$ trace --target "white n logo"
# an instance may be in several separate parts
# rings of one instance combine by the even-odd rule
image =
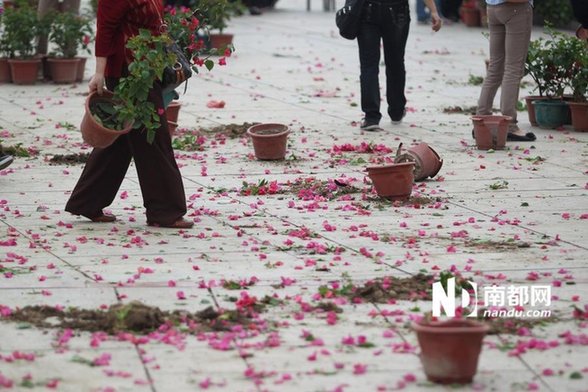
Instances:
[[[433,306],[432,313],[433,317],[441,317],[441,305],[448,317],[455,317],[455,277],[451,278],[447,279],[447,293],[445,290],[441,282],[437,282],[433,283],[432,298],[433,296]],[[474,292],[473,301],[468,291],[462,288],[461,293],[462,300],[461,303],[461,307],[465,308],[469,306],[472,301],[473,303],[473,310],[464,317],[477,317],[477,284],[473,282],[467,281],[467,282],[471,287]]]

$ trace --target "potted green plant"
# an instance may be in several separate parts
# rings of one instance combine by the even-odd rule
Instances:
[[[36,11],[25,2],[17,7],[7,8],[4,13],[2,22],[4,30],[2,35],[3,41],[8,44],[11,57],[8,61],[10,68],[12,81],[17,84],[34,84],[38,76],[39,66],[41,62],[39,58],[34,58],[35,52],[35,44],[39,31]]]
[[[50,73],[52,80],[56,83],[71,83],[82,80],[85,67],[86,58],[78,57],[78,51],[81,49],[85,50],[88,54],[91,53],[88,46],[91,41],[93,36],[93,32],[90,19],[84,16],[77,15],[69,12],[61,12],[57,13],[52,13],[50,17],[49,40],[54,46],[54,51],[51,52],[47,61],[50,69]]]
[[[571,65],[569,75],[569,86],[572,91],[572,100],[568,102],[571,113],[571,122],[574,130],[582,132],[588,132],[588,104],[586,95],[588,92],[588,53],[584,42],[574,38],[574,42],[570,43],[574,54],[575,59]]]
[[[165,34],[154,36],[147,30],[141,30],[138,35],[129,39],[126,47],[133,52],[134,59],[128,67],[128,76],[121,78],[113,94],[105,99],[96,93],[91,93],[86,102],[86,112],[82,122],[81,129],[84,140],[95,147],[107,147],[120,135],[131,130],[131,127],[145,129],[148,142],[154,141],[155,133],[160,126],[160,117],[164,109],[155,107],[148,99],[149,92],[152,88],[155,81],[160,79],[166,66],[173,66],[176,57],[165,49],[172,43],[170,37]]]
[[[536,82],[540,92],[546,95],[549,99],[532,100],[536,122],[540,126],[546,128],[557,128],[569,122],[569,107],[563,98],[565,90],[568,85],[570,68],[574,61],[574,55],[572,37],[548,28],[548,38],[539,40],[533,44],[534,55],[534,62],[530,62],[527,57],[527,67],[531,66],[534,70],[532,76]]]
[[[223,33],[224,29],[228,26],[228,22],[235,14],[239,12],[240,2],[232,2],[228,0],[198,0],[196,4],[203,14],[205,20],[206,20],[209,32],[209,43],[211,48],[216,49],[223,49],[228,47],[232,44],[233,38],[233,34],[227,34]],[[219,32],[210,32],[210,30],[217,31]]]

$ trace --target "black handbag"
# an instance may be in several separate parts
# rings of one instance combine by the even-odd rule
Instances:
[[[365,0],[346,0],[344,7],[343,7],[337,11],[335,20],[341,36],[347,39],[352,40],[356,38],[358,34],[361,21],[361,17],[363,6]]]
[[[174,90],[192,76],[192,71],[191,64],[177,43],[175,41],[167,47],[167,51],[173,53],[176,57],[176,63],[172,66],[166,66],[163,72],[161,83],[163,93],[165,93]]]
[[[172,42],[166,49],[168,53],[172,53],[176,56],[176,61],[174,65],[165,67],[161,78],[162,93],[165,94],[174,90],[192,76],[192,67],[190,62],[181,48],[175,41],[173,36],[169,36]],[[167,33],[167,25],[166,25],[163,17],[159,11],[158,5],[152,0],[153,7],[157,10],[161,24],[160,29],[161,33]]]

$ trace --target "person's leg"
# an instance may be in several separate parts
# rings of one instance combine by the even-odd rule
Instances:
[[[385,5],[382,14],[382,21],[381,28],[383,32],[383,43],[386,68],[386,92],[388,107],[388,113],[393,122],[400,121],[404,115],[406,103],[405,91],[406,73],[404,60],[406,44],[409,32],[410,20],[410,15],[408,3]]]
[[[51,11],[57,11],[59,5],[58,0],[39,0],[37,11],[38,19],[41,20]],[[37,54],[47,54],[48,48],[48,39],[47,35],[43,34],[39,36],[37,48]]]
[[[111,204],[115,197],[125,176],[131,160],[131,153],[128,133],[117,138],[113,144],[103,149],[95,148],[90,155],[82,173],[66,205],[65,210],[76,215],[81,215],[91,219],[101,215],[103,209]],[[113,91],[117,83],[117,79],[109,78],[106,83],[109,90]]]
[[[184,188],[180,172],[175,159],[167,123],[165,116],[160,116],[161,126],[157,131],[153,143],[149,144],[143,131],[129,133],[131,148],[139,180],[148,223],[168,226],[182,218],[187,212]],[[158,108],[163,107],[160,85],[156,84],[149,94],[149,100]]]
[[[416,8],[417,20],[420,22],[427,22],[429,18],[429,14],[427,12],[425,5],[424,0],[416,0]]]
[[[501,87],[501,103],[500,105],[502,114],[512,117],[513,121],[511,130],[515,131],[518,129],[517,124],[517,112],[516,108],[519,94],[520,82],[524,74],[524,70],[530,39],[532,27],[532,9],[530,5],[526,3],[512,3],[504,7],[504,15],[500,15],[504,20],[506,33],[505,50],[505,61],[504,74]]]
[[[382,116],[380,112],[379,68],[380,56],[380,47],[381,33],[377,21],[378,14],[374,3],[366,3],[364,14],[357,39],[359,48],[361,96],[361,108],[364,113],[366,122],[376,124],[378,124]]]
[[[131,159],[131,155],[128,138],[128,134],[120,137],[110,146],[103,149],[95,148],[90,155],[82,173],[66,205],[65,210],[75,215],[81,215],[86,217],[92,219],[101,215],[103,209],[111,204],[116,196],[128,168]]]
[[[504,70],[505,56],[505,37],[506,33],[505,26],[497,16],[498,11],[505,6],[488,6],[489,36],[490,60],[486,76],[483,83],[478,102],[477,114],[484,115],[488,115],[492,114],[492,106],[497,91],[502,82]]]

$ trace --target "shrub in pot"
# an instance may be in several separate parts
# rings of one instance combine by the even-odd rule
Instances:
[[[78,52],[81,48],[90,54],[89,44],[92,40],[93,32],[90,19],[84,16],[80,16],[69,12],[62,12],[58,13],[52,13],[47,17],[51,20],[50,27],[49,40],[54,45],[55,51],[51,52],[48,61],[52,80],[56,83],[72,83],[76,81],[81,81],[83,77],[86,59],[78,57]]]
[[[12,57],[8,61],[10,68],[12,81],[17,84],[34,84],[37,80],[39,68],[41,61],[34,57],[35,53],[35,43],[38,36],[39,28],[36,11],[25,2],[17,7],[6,8],[2,22],[4,30],[2,35],[4,42],[9,43],[10,50]]]
[[[569,78],[568,84],[572,91],[572,100],[568,102],[571,112],[571,120],[574,130],[582,132],[588,132],[588,104],[586,95],[588,94],[588,51],[586,48],[585,43],[573,37],[573,41],[570,43],[571,49],[574,53],[574,59],[570,67]]]
[[[201,11],[205,20],[206,20],[209,32],[209,43],[210,48],[222,50],[228,47],[232,44],[233,36],[232,34],[223,34],[224,30],[227,26],[230,19],[235,15],[243,12],[243,6],[239,1],[219,0],[196,0],[196,5]],[[217,32],[210,32],[211,31],[219,31]]]

